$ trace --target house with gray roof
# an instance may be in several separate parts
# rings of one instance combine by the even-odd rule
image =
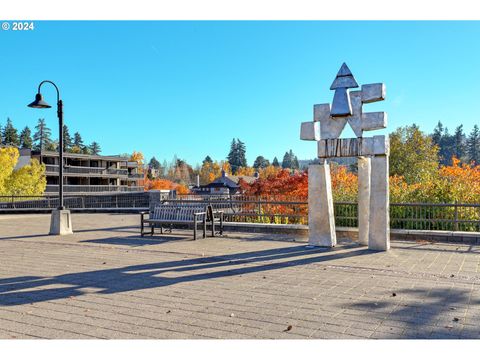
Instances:
[[[222,175],[210,183],[206,185],[198,185],[192,188],[192,192],[196,194],[203,195],[232,195],[240,193],[240,187],[238,184],[241,178],[242,180],[250,184],[256,181],[259,177],[257,172],[254,176],[239,176],[231,175],[222,170]]]

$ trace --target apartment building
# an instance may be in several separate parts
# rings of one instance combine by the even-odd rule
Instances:
[[[77,194],[132,191],[143,191],[143,174],[140,170],[137,162],[131,162],[128,158],[119,156],[107,156],[69,153],[64,153],[64,193],[69,194]],[[46,176],[47,182],[46,193],[58,193],[59,173],[59,154],[55,152],[42,150],[44,151],[31,151],[31,157],[46,165]]]

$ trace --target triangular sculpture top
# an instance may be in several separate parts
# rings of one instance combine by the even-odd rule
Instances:
[[[330,88],[330,90],[334,90],[338,88],[354,88],[358,87],[358,85],[350,70],[346,64],[347,63],[343,63],[340,69],[337,74],[337,75]]]

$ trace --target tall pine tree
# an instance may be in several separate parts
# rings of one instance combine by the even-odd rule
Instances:
[[[34,149],[37,150],[46,150],[48,146],[49,149],[52,148],[49,146],[52,142],[51,137],[51,132],[50,128],[48,128],[46,124],[45,119],[39,119],[36,126],[35,125],[35,130],[36,130],[33,136],[34,145]]]
[[[466,144],[466,137],[463,131],[463,125],[460,125],[456,127],[454,135],[453,134],[454,140],[454,144],[453,153],[456,158],[460,160],[463,160],[465,156]]]
[[[227,157],[229,163],[231,167],[233,174],[236,174],[238,167],[247,167],[246,154],[246,147],[244,143],[238,139],[233,139],[231,144],[230,151]]]
[[[468,138],[467,143],[467,158],[469,162],[473,162],[476,164],[480,164],[480,131],[477,125],[474,125],[473,129]]]
[[[23,149],[24,148],[32,149],[33,143],[33,141],[31,135],[31,131],[29,127],[27,125],[22,131],[20,134],[20,145]]]
[[[13,125],[13,124],[10,118],[7,118],[7,122],[3,130],[3,143],[7,145],[18,146],[16,147],[20,146],[20,142],[17,130]]]
[[[73,143],[72,138],[70,135],[67,125],[63,125],[63,151],[68,152],[71,150]]]
[[[91,143],[89,147],[89,152],[93,155],[99,155],[101,151],[101,149],[100,145],[96,142],[95,141]]]
[[[277,157],[274,157],[273,162],[272,160],[272,165],[275,167],[279,167],[280,165],[278,160]]]

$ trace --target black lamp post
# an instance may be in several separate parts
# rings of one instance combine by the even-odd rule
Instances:
[[[38,91],[33,102],[28,105],[28,107],[41,109],[46,108],[51,108],[51,106],[43,100],[43,97],[40,91],[41,86],[45,83],[49,83],[53,85],[57,92],[57,113],[59,121],[59,205],[58,210],[64,210],[63,193],[63,170],[64,166],[63,149],[63,103],[60,99],[60,95],[59,90],[55,83],[49,80],[45,80],[40,83],[38,87]]]

